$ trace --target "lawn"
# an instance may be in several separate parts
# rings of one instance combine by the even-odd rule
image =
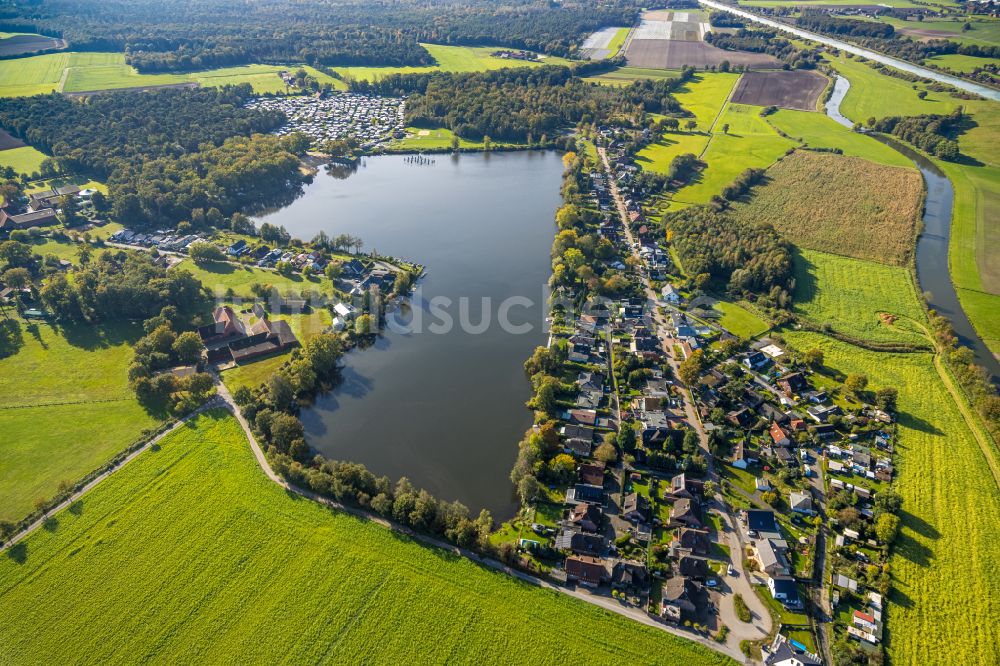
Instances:
[[[189,271],[211,291],[219,295],[226,294],[231,289],[236,296],[252,299],[251,285],[255,284],[270,285],[283,293],[289,290],[298,293],[304,290],[316,290],[326,293],[332,293],[332,285],[328,279],[316,275],[306,278],[297,273],[284,276],[275,271],[262,269],[257,267],[225,262],[209,262],[202,266],[197,265],[190,259],[185,259],[175,268]]]
[[[218,662],[513,663],[551,663],[555,662],[697,664],[732,663],[704,648],[573,599],[523,583],[446,552],[426,547],[377,525],[333,511],[283,491],[260,472],[234,419],[211,413],[181,429],[102,484],[72,509],[57,515],[51,530],[40,530],[0,563],[0,641],[7,659],[23,663],[62,663],[82,655],[103,663],[133,662],[137,657],[162,663]],[[573,640],[566,640],[566,626],[581,629]]]
[[[0,519],[18,519],[31,512],[35,498],[53,496],[60,481],[75,481],[94,469],[140,437],[142,431],[158,423],[138,405],[127,385],[127,369],[133,355],[129,344],[141,334],[141,327],[129,325],[101,328],[73,326],[57,330],[45,323],[30,324],[14,319],[19,329],[20,345],[8,350],[14,352],[0,359],[0,468]]]
[[[376,80],[390,74],[420,73],[434,71],[463,72],[471,72],[546,64],[570,64],[567,60],[552,56],[545,56],[542,61],[534,62],[498,58],[490,55],[498,50],[498,47],[482,47],[448,46],[432,44],[421,44],[433,57],[438,64],[431,66],[379,67],[335,67],[336,71],[346,78],[360,80]]]
[[[728,185],[744,170],[751,167],[764,168],[770,166],[795,143],[780,136],[759,115],[760,107],[744,105],[727,104],[714,129],[709,144],[702,157],[708,165],[696,182],[678,191],[673,200],[689,204],[706,203]],[[724,134],[721,129],[724,124],[729,124],[729,132]]]
[[[1000,21],[994,20],[984,17],[978,17],[958,16],[951,19],[915,21],[909,21],[892,17],[880,17],[880,21],[890,24],[906,33],[906,31],[934,31],[949,34],[943,35],[936,35],[936,38],[943,38],[965,44],[1000,45]],[[968,19],[973,29],[967,31],[961,30]],[[911,35],[915,39],[922,39],[917,35]]]
[[[813,333],[786,331],[786,342],[800,350],[818,347],[824,351],[826,365],[842,373],[861,372],[868,374],[871,387],[890,386],[899,387],[900,430],[897,451],[899,460],[896,490],[904,496],[901,533],[890,563],[894,587],[890,594],[888,651],[892,663],[996,663],[995,646],[1000,639],[1000,626],[993,620],[1000,615],[1000,580],[995,563],[1000,560],[1000,491],[977,444],[925,354],[891,354],[868,352]]]
[[[48,156],[34,148],[30,146],[22,146],[22,147],[5,150],[0,151],[0,167],[11,167],[20,174],[30,175],[38,173],[42,163]]]
[[[767,171],[767,184],[755,188],[749,202],[733,205],[733,214],[749,222],[770,224],[797,246],[895,265],[909,265],[917,226],[922,211],[923,181],[919,173],[911,168],[889,167],[858,158],[800,150],[782,159]]]
[[[722,316],[717,323],[736,336],[746,339],[754,338],[770,329],[770,325],[755,314],[737,304],[723,300],[719,300],[714,307],[722,312]]]
[[[407,136],[403,139],[394,140],[390,146],[390,150],[411,151],[451,149],[454,133],[448,128],[434,128],[406,127]],[[471,141],[460,137],[459,145],[460,149],[478,150],[483,149],[483,141]],[[506,145],[515,145],[495,141],[494,146],[499,147]]]
[[[988,65],[995,66],[1000,65],[1000,58],[987,58],[954,54],[935,56],[926,60],[923,64],[943,67],[957,72],[966,73],[971,73],[974,69]]]
[[[924,342],[924,337],[901,322],[899,326],[891,326],[882,322],[878,313],[883,312],[901,315],[926,324],[926,319],[908,269],[800,248],[794,255],[795,290],[793,296],[795,312],[818,324],[831,324],[835,330],[871,341],[891,341]]]
[[[913,163],[899,152],[870,137],[853,131],[843,126],[824,114],[812,112],[782,109],[768,117],[769,122],[786,134],[813,148],[840,148],[845,155],[858,157],[874,162],[890,166],[913,167]]]

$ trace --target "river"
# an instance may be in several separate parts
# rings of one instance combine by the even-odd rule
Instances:
[[[910,159],[922,174],[927,191],[922,221],[922,229],[918,239],[915,260],[917,277],[920,288],[928,297],[928,305],[949,320],[960,342],[973,350],[977,364],[984,366],[992,375],[995,382],[1000,376],[1000,364],[977,333],[962,308],[949,273],[949,243],[953,201],[953,188],[950,181],[933,162],[918,152],[887,136],[872,134],[873,138],[891,147]],[[850,87],[849,80],[838,75],[831,95],[825,106],[827,116],[850,129],[855,124],[841,113],[840,107]]]
[[[974,93],[991,100],[1000,101],[1000,91],[956,77],[939,72],[853,45],[844,41],[796,28],[783,23],[759,16],[753,13],[711,0],[697,0],[701,4],[714,9],[728,12],[767,26],[856,55],[926,78],[945,83],[959,89]]]
[[[413,313],[423,321],[423,332],[388,332],[371,348],[348,353],[341,385],[302,413],[309,444],[327,457],[364,463],[373,471],[395,479],[404,476],[441,499],[463,501],[474,513],[485,507],[501,520],[511,517],[515,510],[509,474],[515,460],[518,441],[533,420],[524,403],[532,393],[521,366],[537,345],[544,345],[545,287],[550,274],[549,249],[555,232],[554,213],[560,203],[561,157],[556,152],[515,152],[490,154],[436,155],[432,166],[409,163],[401,156],[372,157],[346,180],[321,173],[292,205],[257,220],[285,226],[293,236],[309,239],[321,230],[332,236],[345,233],[363,238],[367,249],[425,264],[428,275],[420,281],[407,322],[414,323]],[[496,322],[499,305],[510,296],[528,297],[531,307],[514,306],[509,317],[514,324],[531,323],[530,333],[505,332]],[[480,323],[483,298],[490,299],[492,322],[482,333],[461,330],[459,299],[469,298],[468,322]],[[440,321],[428,311],[430,301],[446,297],[455,303],[444,310],[457,322],[449,332],[432,333],[427,325]]]

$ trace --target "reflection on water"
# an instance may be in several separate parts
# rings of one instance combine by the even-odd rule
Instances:
[[[509,472],[515,460],[517,442],[532,421],[524,404],[531,392],[522,365],[535,346],[546,342],[543,329],[545,288],[550,272],[549,250],[555,230],[553,216],[558,206],[562,161],[555,152],[523,152],[486,155],[464,154],[456,159],[441,157],[432,165],[411,164],[396,156],[370,158],[346,181],[320,173],[295,204],[257,220],[285,226],[296,237],[311,238],[321,230],[332,236],[347,234],[363,238],[366,249],[426,264],[428,275],[419,283],[421,300],[396,314],[404,321],[423,320],[422,332],[389,332],[371,348],[347,355],[343,383],[302,414],[309,444],[328,457],[363,462],[375,472],[395,478],[405,475],[440,498],[461,500],[474,511],[487,507],[499,518],[511,517],[514,509]],[[457,305],[450,310],[458,323],[460,298],[467,298],[469,322],[482,321],[481,298],[491,298],[493,323],[497,304],[513,296],[526,296],[533,305],[512,309],[510,319],[533,324],[530,333],[511,334],[492,324],[479,334],[465,333],[460,325],[443,334],[428,333],[426,323],[434,321],[428,301],[448,297]]]

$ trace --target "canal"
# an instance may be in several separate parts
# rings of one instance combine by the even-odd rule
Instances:
[[[950,276],[949,267],[949,244],[953,202],[953,187],[948,178],[932,161],[916,151],[886,135],[871,136],[909,158],[923,175],[926,191],[921,232],[918,239],[915,259],[917,278],[921,290],[928,298],[929,307],[948,318],[961,344],[973,350],[976,363],[986,368],[996,382],[1000,377],[1000,364],[977,333],[962,308]],[[825,106],[827,115],[845,127],[853,127],[853,122],[842,114],[840,107],[850,88],[849,80],[838,75],[830,97]]]
[[[554,152],[436,155],[430,165],[413,164],[401,156],[373,157],[346,179],[320,173],[292,205],[256,220],[285,226],[292,235],[308,240],[320,231],[361,237],[366,249],[415,261],[427,266],[411,307],[392,314],[402,325],[382,336],[372,348],[351,352],[345,358],[342,384],[302,414],[309,445],[329,458],[359,462],[394,479],[404,476],[441,499],[462,501],[475,513],[486,507],[499,519],[510,518],[516,510],[509,475],[521,436],[533,421],[524,403],[532,393],[521,366],[536,346],[544,344],[545,286],[550,274],[549,250],[555,230],[554,214],[560,203],[561,156]],[[508,322],[530,331],[516,333],[497,323],[505,302]]]

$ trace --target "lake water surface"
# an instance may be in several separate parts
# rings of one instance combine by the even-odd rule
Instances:
[[[321,173],[294,204],[259,219],[286,227],[293,236],[309,239],[321,230],[332,236],[345,233],[363,238],[366,249],[415,261],[427,266],[412,308],[425,320],[424,332],[388,332],[371,348],[346,355],[343,383],[302,414],[309,444],[329,458],[362,462],[377,474],[408,478],[441,499],[460,500],[474,512],[486,507],[502,520],[512,516],[515,508],[508,476],[516,455],[517,443],[533,419],[524,405],[531,391],[521,365],[537,345],[544,344],[545,285],[550,275],[549,251],[555,230],[554,213],[560,203],[561,157],[555,152],[435,155],[433,165],[413,165],[400,156],[370,157],[356,173],[343,180]],[[511,323],[531,323],[530,333],[509,333],[496,324],[498,305],[511,296],[527,297],[533,305],[517,305],[508,311]],[[427,301],[444,297],[454,302],[444,310],[457,322],[449,333],[429,333],[425,324],[441,320],[427,311]],[[483,321],[482,297],[490,298],[492,323],[481,333],[465,332],[459,324],[461,298],[469,299],[468,319],[473,325]]]

